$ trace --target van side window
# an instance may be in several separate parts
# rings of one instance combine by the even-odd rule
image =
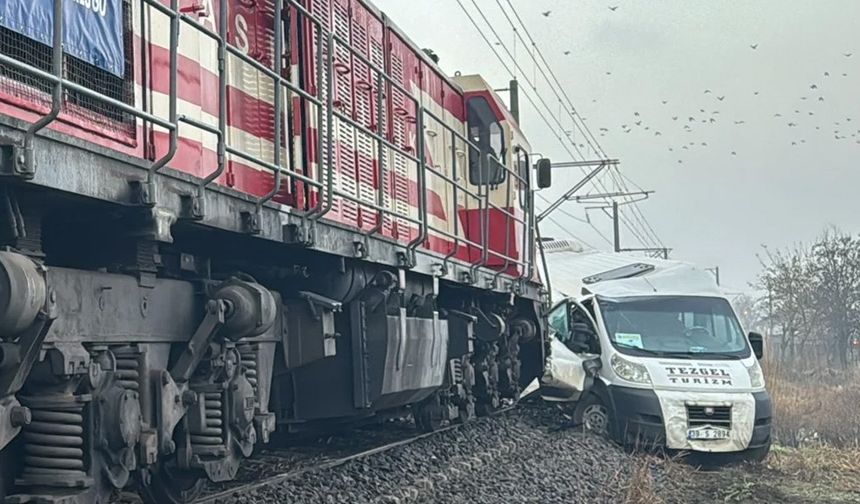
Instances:
[[[497,185],[504,181],[506,173],[504,169],[496,165],[500,163],[504,166],[506,155],[504,132],[489,103],[486,98],[478,96],[469,99],[467,105],[468,136],[470,140],[480,151],[470,148],[469,159],[469,180],[472,185]]]
[[[549,325],[555,332],[555,338],[562,342],[565,343],[570,339],[570,333],[568,307],[567,302],[559,305],[549,313],[548,318]]]

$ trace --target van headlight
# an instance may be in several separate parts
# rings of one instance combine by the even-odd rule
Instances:
[[[613,370],[620,378],[626,381],[639,384],[652,384],[650,375],[645,365],[633,362],[623,358],[617,354],[613,354],[610,360],[610,363]]]
[[[765,381],[763,371],[758,361],[754,361],[752,366],[747,367],[750,379],[751,388],[756,389],[761,389],[765,388]]]

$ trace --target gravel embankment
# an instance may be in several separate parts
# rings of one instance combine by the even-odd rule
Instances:
[[[382,504],[419,503],[537,503],[622,502],[630,500],[629,487],[635,473],[645,471],[648,484],[672,494],[674,487],[681,484],[666,474],[660,464],[645,466],[648,462],[629,455],[607,441],[574,429],[559,429],[565,420],[554,406],[536,402],[527,402],[510,412],[491,418],[480,419],[466,426],[331,469],[307,473],[299,478],[239,495],[223,502],[248,504],[267,503],[365,503]]]

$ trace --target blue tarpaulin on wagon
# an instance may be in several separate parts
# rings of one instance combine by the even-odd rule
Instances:
[[[66,53],[123,78],[125,64],[123,37],[123,23],[122,0],[62,0],[64,4],[63,16],[64,24],[63,42]],[[53,0],[0,0],[0,25],[46,45],[52,46],[53,28]]]

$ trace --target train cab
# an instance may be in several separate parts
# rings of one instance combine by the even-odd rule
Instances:
[[[525,275],[520,263],[526,262],[526,241],[533,226],[526,218],[530,205],[531,170],[530,147],[516,120],[501,98],[481,75],[458,75],[453,79],[464,91],[467,135],[472,144],[468,156],[468,174],[465,183],[469,189],[484,196],[483,205],[475,205],[475,201],[465,197],[460,200],[459,216],[468,236],[473,237],[473,242],[489,244],[483,258],[480,249],[470,247],[469,260],[514,276]]]

